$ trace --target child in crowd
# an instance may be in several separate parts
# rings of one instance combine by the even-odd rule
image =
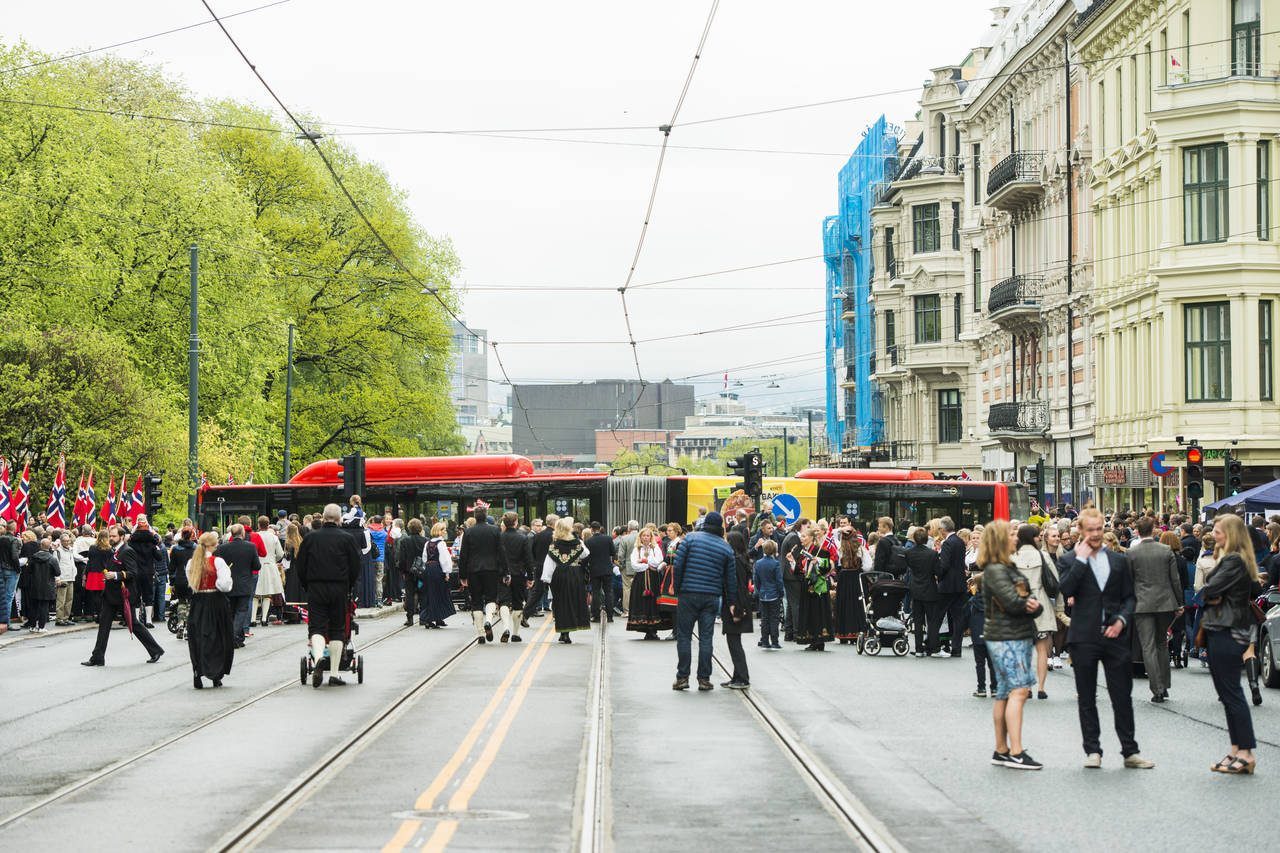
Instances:
[[[783,591],[782,568],[777,558],[778,546],[774,540],[764,540],[760,545],[762,557],[755,562],[753,570],[753,584],[758,594],[761,618],[761,638],[758,645],[766,649],[780,649],[779,638],[779,628]]]
[[[978,572],[971,577],[968,586],[971,598],[966,602],[963,612],[965,619],[964,625],[970,634],[974,656],[977,680],[977,687],[972,696],[979,698],[988,698],[994,695],[996,679],[993,663],[988,655],[984,638],[984,602],[981,593],[982,574]],[[991,693],[987,689],[987,676],[989,672],[990,677]],[[956,643],[962,642],[962,637],[956,637]]]

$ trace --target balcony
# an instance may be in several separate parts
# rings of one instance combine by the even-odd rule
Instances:
[[[908,181],[920,176],[931,177],[942,175],[958,176],[962,174],[965,166],[965,158],[954,156],[917,156],[910,159],[895,179],[895,182]]]
[[[913,461],[917,459],[916,441],[894,441],[878,443],[872,446],[867,455],[867,462],[886,462]]]
[[[1048,402],[1029,401],[1012,403],[995,403],[990,406],[988,417],[988,428],[993,435],[999,434],[1023,436],[1044,434],[1048,430],[1049,422]]]
[[[987,205],[1008,212],[1013,212],[1040,199],[1045,191],[1041,178],[1046,156],[1044,152],[1016,152],[1004,158],[992,168],[987,181]]]
[[[1005,324],[1015,324],[1022,322],[1039,320],[1041,299],[1045,289],[1045,279],[1040,276],[1028,276],[1020,275],[1005,279],[993,287],[988,298],[988,315],[991,320]]]
[[[886,353],[890,367],[895,367],[899,364],[898,351],[898,345],[890,345],[886,347]]]

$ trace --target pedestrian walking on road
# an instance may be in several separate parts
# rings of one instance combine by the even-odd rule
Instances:
[[[195,689],[203,689],[203,678],[211,679],[214,687],[221,687],[223,677],[231,671],[235,646],[230,605],[226,595],[233,587],[231,568],[225,560],[214,553],[218,547],[217,533],[207,532],[202,535],[185,567],[185,576],[192,595],[187,620],[186,634],[193,673],[193,685]]]
[[[231,568],[233,587],[229,594],[233,615],[235,644],[238,649],[244,647],[252,616],[252,603],[257,584],[257,576],[261,568],[261,561],[257,547],[245,538],[246,532],[244,525],[237,523],[229,526],[230,539],[217,548],[217,555],[223,558]]]
[[[872,558],[846,518],[840,531],[838,572],[836,582],[836,594],[833,627],[834,636],[842,643],[857,644],[867,629],[865,609],[861,595],[860,577],[872,564]]]
[[[761,626],[761,638],[758,644],[764,648],[774,650],[780,649],[779,638],[779,628],[784,594],[782,568],[777,558],[778,550],[777,542],[767,537],[759,546],[762,556],[757,558],[753,566],[753,582],[759,599]]]
[[[1168,697],[1171,674],[1168,632],[1175,618],[1183,613],[1181,582],[1175,552],[1167,546],[1153,539],[1154,520],[1147,515],[1136,520],[1137,538],[1133,540],[1126,556],[1133,573],[1136,599],[1134,625],[1141,648],[1152,702],[1162,704]]]
[[[940,652],[939,630],[944,606],[938,587],[940,564],[939,554],[926,545],[929,538],[925,527],[914,527],[910,539],[913,544],[905,553],[908,568],[907,585],[911,598],[911,609],[915,639],[915,657],[933,656]],[[953,642],[959,644],[958,631],[952,627]]]
[[[797,644],[806,643],[805,651],[825,651],[825,643],[833,638],[832,612],[829,591],[835,568],[827,550],[822,547],[823,539],[819,527],[811,526],[801,534],[801,548],[799,561],[792,567],[794,573],[801,581],[797,598],[796,614],[792,624],[794,640]]]
[[[531,554],[530,539],[519,527],[519,518],[515,512],[506,512],[502,520],[501,544],[506,553],[507,571],[498,589],[498,614],[503,626],[502,642],[521,642],[519,614],[523,612],[526,594],[535,571]],[[612,541],[607,545],[610,556],[612,553]]]
[[[295,561],[300,583],[307,590],[308,628],[314,664],[312,675],[312,688],[320,687],[323,674],[321,667],[327,642],[330,658],[329,685],[344,685],[338,673],[344,645],[348,604],[362,570],[361,555],[349,531],[339,528],[341,509],[337,504],[327,504],[323,511],[323,526],[304,538]],[[234,563],[232,569],[234,585]]]
[[[81,664],[85,666],[104,666],[106,649],[113,624],[123,615],[132,635],[140,641],[150,656],[147,663],[156,663],[164,652],[143,624],[136,621],[130,611],[133,605],[130,599],[138,594],[136,588],[131,588],[137,573],[137,556],[127,543],[124,531],[117,525],[112,525],[108,532],[108,544],[113,549],[104,574],[105,582],[95,645],[89,659]]]
[[[1040,603],[1031,596],[1028,579],[1013,566],[1014,536],[1009,522],[997,520],[985,525],[979,547],[978,564],[982,570],[982,592],[984,603],[983,635],[994,669],[996,690],[993,717],[996,744],[991,760],[992,765],[1013,769],[1038,770],[1043,767],[1025,751],[1022,741],[1023,710],[1035,681],[1032,665],[1032,646],[1035,633],[1035,618],[1042,610]]]
[[[669,614],[658,608],[657,602],[663,574],[664,555],[654,527],[648,526],[638,532],[637,542],[630,550],[631,571],[633,578],[626,630],[644,633],[644,640],[658,640],[657,630],[673,630],[674,624]]]
[[[424,573],[420,590],[419,623],[428,628],[446,628],[446,619],[457,612],[453,602],[449,580],[454,570],[451,553],[444,538],[448,530],[446,521],[437,521],[431,531],[431,538],[423,549]]]
[[[261,606],[261,617],[259,624],[265,628],[270,622],[270,610],[275,596],[283,597],[284,587],[283,570],[279,567],[284,555],[284,549],[271,526],[268,516],[262,516],[257,519],[258,533],[267,555],[260,558],[261,566],[257,578],[254,594],[254,610]]]
[[[493,625],[498,619],[498,589],[503,577],[508,574],[506,552],[501,545],[501,534],[496,526],[488,522],[487,506],[478,500],[472,511],[474,522],[461,536],[458,558],[459,577],[469,593],[472,617],[481,644],[493,641]]]
[[[592,593],[590,608],[592,622],[600,622],[603,607],[604,619],[608,622],[612,622],[614,617],[614,609],[612,600],[613,578],[616,567],[614,563],[615,544],[612,538],[598,521],[593,521],[589,524],[593,535],[584,543],[591,556],[588,560]]]
[[[637,520],[629,520],[627,527],[627,531],[613,543],[613,553],[618,565],[622,571],[623,590],[622,599],[622,610],[629,614],[631,609],[632,593],[635,582],[640,579],[636,569],[631,562],[632,553],[639,539],[640,525]],[[548,527],[554,526],[548,521]]]
[[[56,626],[63,627],[71,625],[72,607],[77,576],[77,569],[71,534],[64,532],[54,543],[52,551],[58,563],[58,572],[56,580]]]
[[[30,629],[30,633],[46,633],[50,610],[55,606],[59,576],[59,562],[52,550],[52,541],[46,537],[38,541],[38,550],[28,559],[28,568],[31,574],[30,591],[34,626]]]
[[[526,602],[521,621],[521,627],[529,627],[528,619],[536,614],[540,614],[541,603],[546,593],[546,587],[542,580],[542,568],[553,539],[555,525],[560,518],[554,514],[549,514],[540,528],[532,531],[530,539],[530,550],[536,578],[526,595]],[[541,520],[535,519],[535,528]],[[624,587],[624,598],[626,592]]]
[[[684,537],[677,548],[672,566],[674,591],[678,597],[675,626],[678,663],[673,690],[686,690],[689,686],[692,632],[696,623],[699,635],[698,686],[699,691],[710,691],[715,687],[710,680],[712,663],[714,623],[723,603],[728,604],[730,616],[737,615],[737,608],[747,605],[737,600],[736,568],[733,550],[725,540],[721,513],[713,511],[703,516],[703,528]]]
[[[990,698],[995,696],[997,680],[993,662],[988,652],[985,640],[985,601],[981,592],[982,572],[977,572],[970,577],[969,587],[970,597],[963,610],[964,619],[963,628],[968,630],[974,654],[977,686],[972,695],[977,698]],[[988,692],[988,680],[991,685]]]
[[[750,587],[752,575],[752,567],[747,554],[747,540],[745,535],[735,529],[726,535],[726,540],[734,552],[736,590],[735,599],[739,606],[734,607],[726,603],[722,605],[721,617],[722,629],[733,665],[732,677],[720,686],[732,689],[746,689],[750,683],[750,677],[741,637],[754,633],[750,609],[747,604],[750,600]]]
[[[1058,581],[1056,572],[1049,558],[1039,548],[1042,526],[1028,523],[1019,526],[1017,530],[1017,550],[1013,558],[1013,565],[1028,579],[1031,596],[1044,605],[1042,611],[1035,619],[1036,631],[1034,641],[1035,665],[1038,699],[1047,699],[1046,680],[1049,667],[1049,657],[1057,624],[1054,603],[1058,593]]]
[[[570,516],[558,519],[553,532],[553,541],[544,560],[542,572],[542,581],[551,588],[553,616],[556,631],[560,634],[559,643],[571,644],[570,633],[590,628],[586,586],[586,569],[584,564],[591,554],[584,544],[574,533],[574,521]]]
[[[940,617],[945,616],[951,638],[950,657],[962,658],[962,642],[963,608],[969,597],[965,559],[965,544],[963,539],[957,535],[954,520],[948,516],[942,516],[936,524],[942,539],[938,550],[939,562],[937,578]]]
[[[1087,769],[1101,768],[1100,722],[1096,702],[1098,665],[1102,665],[1125,768],[1150,769],[1155,765],[1141,756],[1136,738],[1132,701],[1132,652],[1130,628],[1136,604],[1132,573],[1126,556],[1103,545],[1103,517],[1097,509],[1087,508],[1079,514],[1080,540],[1071,551],[1064,554],[1058,565],[1061,592],[1071,604],[1072,612],[1067,641],[1076,682],[1078,709]]]
[[[1232,774],[1252,774],[1257,766],[1254,751],[1256,743],[1250,710],[1240,684],[1243,655],[1256,638],[1257,622],[1250,602],[1260,591],[1253,543],[1242,519],[1228,512],[1216,516],[1213,535],[1218,547],[1216,565],[1207,573],[1207,581],[1202,591],[1205,604],[1201,620],[1201,632],[1205,637],[1209,666],[1217,696],[1224,707],[1231,744],[1230,753],[1211,768],[1217,772]]]
[[[397,568],[401,575],[404,591],[405,627],[412,626],[421,596],[420,587],[425,571],[425,548],[428,540],[423,535],[424,528],[421,520],[414,518],[409,520],[406,534],[398,539],[396,552]]]

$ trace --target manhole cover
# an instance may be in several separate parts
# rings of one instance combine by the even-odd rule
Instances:
[[[393,817],[403,820],[444,820],[467,821],[510,821],[528,819],[528,814],[511,811],[482,809],[458,811],[443,809],[413,810],[394,813]]]

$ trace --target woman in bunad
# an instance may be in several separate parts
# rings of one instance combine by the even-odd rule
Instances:
[[[666,526],[667,534],[664,547],[664,561],[661,570],[660,588],[659,595],[664,591],[674,598],[674,565],[676,553],[682,541],[685,531],[679,523],[671,522]],[[672,605],[663,604],[657,608],[663,621],[658,630],[671,630],[671,634],[665,639],[675,640],[674,621],[676,608]]]
[[[302,542],[302,526],[296,521],[290,523],[285,533],[283,544],[284,556],[281,563],[285,570],[284,597],[286,602],[300,602],[305,600],[305,594],[302,590],[293,563]]]
[[[861,574],[868,565],[869,555],[857,533],[850,529],[843,534],[840,541],[840,558],[838,564],[839,569],[836,581],[836,595],[834,625],[834,636],[842,643],[857,644],[868,628],[860,581]]]
[[[665,625],[670,628],[670,618],[658,610],[657,599],[661,582],[664,557],[661,545],[656,542],[656,528],[647,526],[639,531],[637,542],[630,555],[631,568],[634,574],[631,598],[631,606],[626,627],[627,631],[644,632],[644,640],[658,640],[657,632]]]
[[[550,587],[552,594],[552,606],[555,628],[560,633],[559,642],[570,645],[570,632],[590,629],[590,622],[585,577],[583,563],[589,555],[589,551],[580,539],[574,535],[574,520],[566,517],[558,520],[553,533],[553,541],[542,566],[542,581]]]
[[[424,574],[421,580],[419,610],[420,624],[427,628],[445,628],[445,620],[456,612],[452,599],[449,578],[453,571],[452,555],[444,537],[449,529],[445,521],[436,521],[431,530],[431,536],[423,550]]]
[[[811,527],[802,534],[800,557],[791,568],[795,576],[805,579],[805,584],[798,598],[797,616],[794,622],[793,638],[796,643],[805,643],[807,651],[824,651],[825,643],[833,638],[831,609],[827,590],[833,570],[832,563],[821,547],[818,538],[818,531]]]
[[[218,546],[218,535],[212,531],[201,536],[187,567],[187,578],[192,594],[186,630],[195,688],[203,689],[202,677],[211,679],[214,687],[220,687],[224,676],[231,671],[234,653],[234,639],[230,607],[226,594],[232,587],[230,567],[222,558],[215,556],[214,552]]]

